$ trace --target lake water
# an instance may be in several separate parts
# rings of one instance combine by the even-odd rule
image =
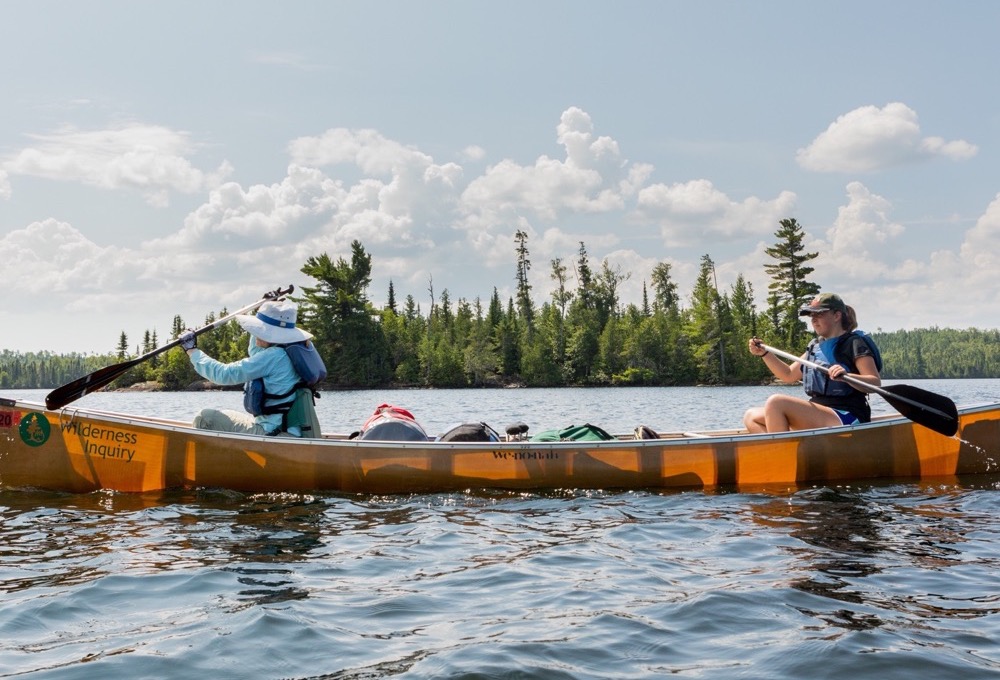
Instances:
[[[240,494],[218,490],[72,495],[0,489],[0,678],[542,678],[1000,678],[1000,476],[971,481],[897,482],[758,491],[479,493],[394,496]],[[317,408],[326,431],[352,431],[383,401],[409,408],[433,435],[460,421],[483,420],[501,430],[510,422],[525,421],[533,431],[589,421],[617,433],[644,423],[665,431],[736,427],[746,406],[760,402],[777,387],[521,390],[421,390],[324,393]],[[203,406],[239,407],[240,394],[232,393],[93,394],[75,403],[82,407],[187,419]],[[1000,400],[1000,380],[907,382],[969,404]],[[44,400],[45,391],[0,391],[1,396]],[[878,397],[872,398],[875,412],[892,410]]]

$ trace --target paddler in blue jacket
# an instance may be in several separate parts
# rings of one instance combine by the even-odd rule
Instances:
[[[764,406],[750,408],[744,416],[744,425],[750,433],[780,432],[813,428],[838,426],[870,421],[871,415],[867,392],[861,391],[841,378],[845,375],[877,387],[881,385],[877,351],[862,335],[853,333],[857,326],[855,311],[836,294],[826,293],[818,296],[799,310],[799,315],[809,317],[817,337],[810,344],[802,358],[828,368],[829,374],[797,362],[788,364],[762,347],[758,338],[751,338],[748,344],[751,353],[762,358],[774,376],[787,384],[802,381],[809,400],[784,394],[776,394],[769,397]]]
[[[181,346],[187,353],[196,372],[207,380],[220,385],[238,385],[262,378],[264,392],[268,395],[286,395],[280,399],[273,399],[265,402],[269,409],[291,404],[295,398],[294,389],[301,379],[282,345],[311,339],[313,335],[297,327],[297,305],[289,300],[263,302],[255,315],[236,315],[235,320],[251,335],[247,358],[232,363],[224,364],[209,356],[196,347],[196,337],[190,330],[180,336]],[[196,415],[193,422],[194,426],[203,429],[263,435],[274,434],[282,428],[283,416],[280,412],[267,414],[255,415],[243,411],[210,409],[206,408]]]

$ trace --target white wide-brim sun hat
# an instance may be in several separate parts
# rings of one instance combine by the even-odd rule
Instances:
[[[269,301],[262,304],[258,309],[256,315],[236,315],[235,318],[241,327],[255,337],[272,344],[285,344],[312,339],[312,334],[297,327],[297,305],[289,301]]]

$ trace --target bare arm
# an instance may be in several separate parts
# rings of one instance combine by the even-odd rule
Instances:
[[[765,364],[775,377],[783,382],[791,384],[802,380],[801,364],[795,362],[790,365],[784,362],[783,360],[772,354],[759,345],[760,340],[756,338],[751,338],[749,342],[749,351],[756,356],[763,358]],[[805,354],[801,355],[804,359]]]

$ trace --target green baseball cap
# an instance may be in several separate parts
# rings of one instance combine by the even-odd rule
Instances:
[[[810,304],[802,306],[799,310],[798,316],[809,316],[815,313],[820,313],[826,311],[839,311],[846,314],[847,308],[845,303],[839,295],[831,293],[823,293],[814,298]]]

